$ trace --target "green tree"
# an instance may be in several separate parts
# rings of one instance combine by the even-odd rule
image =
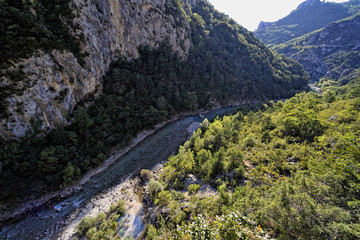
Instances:
[[[67,166],[66,167],[63,171],[63,184],[65,185],[69,185],[73,183],[80,175],[80,170],[77,166],[76,169],[71,162],[68,162]]]
[[[162,207],[167,205],[168,204],[172,201],[172,196],[170,191],[164,190],[165,191],[161,191],[158,195],[158,196],[155,200],[155,204],[159,206],[163,206]]]
[[[57,171],[60,167],[59,154],[54,146],[52,146],[50,147],[45,149],[40,152],[39,160],[37,164],[38,166],[38,171],[40,174],[44,174],[53,173]]]
[[[196,92],[187,92],[185,96],[184,103],[186,109],[190,110],[194,110],[198,108],[198,98]]]

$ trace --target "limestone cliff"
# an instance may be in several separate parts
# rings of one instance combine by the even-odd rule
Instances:
[[[101,78],[109,69],[110,63],[118,57],[135,58],[139,56],[137,48],[141,45],[145,45],[155,49],[161,41],[168,40],[174,52],[185,58],[191,48],[189,23],[179,16],[172,15],[168,8],[176,2],[164,0],[72,0],[71,9],[75,17],[72,21],[79,27],[72,34],[77,36],[82,35],[81,50],[84,62],[80,64],[74,53],[68,50],[53,50],[49,52],[38,50],[33,53],[31,57],[11,62],[11,66],[1,70],[2,74],[0,86],[4,90],[12,84],[11,75],[3,73],[21,72],[21,80],[13,87],[17,91],[6,98],[7,104],[8,117],[1,119],[0,130],[0,136],[6,139],[16,138],[25,134],[30,125],[30,119],[41,120],[43,128],[51,127],[68,123],[67,116],[78,102],[91,95],[96,95],[101,92]],[[194,0],[183,0],[184,6],[196,4]]]

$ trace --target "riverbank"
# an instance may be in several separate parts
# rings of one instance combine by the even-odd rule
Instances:
[[[87,182],[94,176],[104,171],[110,166],[118,159],[123,156],[147,138],[152,135],[157,131],[161,129],[167,125],[187,116],[195,116],[201,114],[205,114],[209,112],[213,111],[217,109],[236,105],[240,105],[250,103],[255,103],[248,101],[244,101],[240,102],[231,102],[225,105],[221,105],[217,103],[214,103],[212,108],[208,110],[200,109],[195,111],[187,112],[180,113],[172,117],[168,120],[160,123],[156,125],[150,130],[145,130],[139,133],[126,148],[119,149],[119,147],[115,147],[109,157],[101,164],[97,167],[90,170],[84,175],[74,184],[70,186],[65,187],[58,191],[41,196],[41,197],[24,202],[15,208],[11,208],[7,207],[8,211],[3,211],[0,216],[0,222],[5,222],[14,219],[20,218],[24,215],[34,210],[55,200],[59,201],[77,191],[81,190],[83,185]]]
[[[30,200],[26,202],[20,204],[20,206],[15,209],[5,212],[1,213],[0,218],[0,222],[6,221],[13,218],[17,218],[22,215],[51,201],[57,198],[63,198],[68,196],[74,192],[81,190],[82,186],[88,181],[95,175],[105,170],[119,158],[121,157],[148,137],[166,125],[177,120],[182,117],[187,115],[179,115],[171,119],[158,124],[151,130],[145,130],[138,134],[127,147],[120,149],[116,146],[112,152],[109,157],[101,164],[97,167],[90,170],[84,175],[74,184],[70,186],[65,187],[60,190],[56,192],[44,195],[36,199]]]
[[[76,213],[69,217],[65,226],[61,233],[55,238],[65,240],[70,239],[75,233],[75,229],[78,224],[85,216],[90,217],[96,217],[101,212],[108,212],[111,205],[116,203],[119,199],[125,201],[126,217],[129,218],[139,217],[144,223],[145,216],[142,196],[145,192],[144,187],[139,176],[138,175],[134,176],[135,171],[124,178],[121,183],[107,190],[106,192],[102,193],[92,200]],[[161,172],[162,172],[164,161],[154,166],[151,170],[152,174],[158,179]],[[197,130],[200,124],[199,122],[192,122],[186,130],[189,138],[192,136],[193,132]],[[130,233],[131,229],[129,229]]]

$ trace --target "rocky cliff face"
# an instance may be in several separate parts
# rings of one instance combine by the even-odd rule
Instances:
[[[360,67],[360,56],[359,52],[360,48],[360,14],[354,17],[330,24],[324,28],[315,32],[293,40],[275,47],[274,49],[300,62],[309,73],[313,81],[317,81],[321,78],[328,78],[342,82],[343,84],[347,83]]]
[[[90,95],[95,95],[101,92],[101,78],[109,69],[110,63],[118,57],[135,58],[139,56],[137,48],[142,44],[156,49],[160,42],[168,40],[174,52],[185,58],[191,48],[189,23],[178,16],[173,16],[169,10],[173,1],[163,0],[72,0],[72,10],[75,16],[73,20],[79,27],[74,34],[83,34],[84,40],[81,45],[81,51],[87,55],[84,59],[84,64],[80,64],[74,53],[67,51],[54,50],[50,52],[36,51],[30,58],[12,62],[12,66],[7,69],[2,69],[2,72],[14,72],[21,71],[23,77],[16,87],[20,93],[11,95],[7,98],[9,117],[1,120],[0,129],[0,136],[6,139],[16,138],[25,134],[30,125],[30,119],[41,120],[43,128],[69,123],[67,115],[79,101],[83,100]],[[1,87],[5,88],[12,82],[9,75],[3,75],[1,81]],[[195,5],[195,0],[184,0],[183,4]]]

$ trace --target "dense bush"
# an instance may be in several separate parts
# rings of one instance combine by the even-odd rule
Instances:
[[[120,201],[116,204],[112,204],[108,213],[100,213],[95,217],[84,217],[76,227],[76,231],[75,236],[71,239],[87,239],[91,240],[110,239],[121,239],[117,232],[119,229],[119,218],[125,214],[125,210],[124,201]]]
[[[256,232],[256,228],[255,224],[239,214],[240,213],[231,213],[221,216],[217,216],[213,219],[206,219],[201,215],[195,216],[193,220],[188,225],[182,226],[177,228],[173,238],[178,240],[189,239],[208,240],[217,239],[226,240],[230,239],[235,240],[242,240],[249,239],[250,236],[255,237],[252,231]],[[259,236],[261,234],[261,230],[259,230]]]

